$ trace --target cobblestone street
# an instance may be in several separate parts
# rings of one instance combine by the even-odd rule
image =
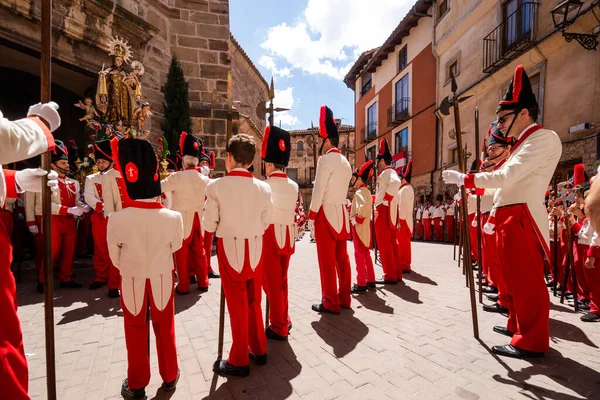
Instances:
[[[352,310],[343,310],[340,315],[317,315],[309,307],[320,300],[320,285],[315,246],[306,236],[298,245],[290,267],[290,312],[293,328],[288,342],[268,341],[268,364],[261,367],[252,364],[249,378],[216,378],[211,371],[217,350],[220,280],[212,280],[209,292],[176,297],[176,332],[181,375],[177,389],[170,397],[161,391],[153,335],[151,344],[152,380],[147,390],[148,398],[199,399],[208,397],[218,399],[385,399],[600,399],[600,324],[584,324],[570,308],[553,298],[550,323],[551,351],[545,358],[529,361],[501,358],[491,354],[491,346],[506,343],[506,338],[493,332],[491,327],[506,323],[503,315],[478,312],[481,342],[473,339],[469,297],[461,271],[452,259],[452,245],[413,243],[413,273],[405,276],[406,285],[382,288],[353,298]],[[107,299],[105,288],[93,292],[87,290],[93,272],[90,266],[77,264],[76,280],[84,284],[84,290],[55,290],[56,358],[58,399],[120,399],[121,381],[126,377],[126,354],[120,301]],[[24,265],[23,283],[18,286],[21,319],[30,374],[31,399],[45,399],[45,365],[43,296],[35,293],[34,269]],[[227,355],[230,342],[228,318],[226,316],[225,351]],[[381,277],[381,268],[376,265],[376,275]],[[352,260],[352,243],[348,243]]]

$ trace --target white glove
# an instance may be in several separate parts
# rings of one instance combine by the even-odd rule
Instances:
[[[208,176],[210,173],[210,168],[207,166],[202,166],[200,169],[200,173],[205,176]]]
[[[484,223],[483,232],[489,235],[493,235],[495,230],[495,224],[494,224],[487,222],[485,225]]]
[[[77,206],[75,207],[70,207],[67,209],[67,213],[78,217],[82,215],[83,215],[84,211],[83,207]]]
[[[356,219],[357,218],[354,217],[350,218],[350,221],[352,225],[356,225],[357,224]]]
[[[39,233],[39,229],[37,225],[30,225],[32,226],[28,226],[29,231],[34,235],[37,235]]]
[[[17,171],[15,174],[15,179],[18,186],[22,191],[37,192],[42,192],[42,177],[47,175],[47,171],[40,168],[36,168],[34,169],[25,169],[21,171]],[[48,185],[54,193],[58,188],[58,180],[57,182],[58,174],[52,170],[48,175]]]
[[[461,199],[461,193],[459,192],[454,196],[454,200],[457,201]]]
[[[478,226],[478,222],[477,215],[472,221],[471,226],[475,228]]]
[[[440,226],[443,226],[443,221],[440,221]]]
[[[82,208],[84,213],[89,213],[91,211],[91,207],[88,205],[86,204],[80,207]]]
[[[446,170],[442,172],[442,175],[443,179],[446,184],[455,184],[459,186],[465,185],[464,184],[465,176],[466,175],[459,172],[451,170]]]
[[[47,103],[38,103],[30,107],[27,116],[37,116],[41,118],[47,122],[50,127],[50,131],[54,131],[60,127],[61,123],[61,119],[58,111],[57,111],[59,107],[57,103],[51,101]]]
[[[315,221],[311,219],[309,219],[308,222],[308,228],[311,233],[313,236],[314,238],[315,222]]]

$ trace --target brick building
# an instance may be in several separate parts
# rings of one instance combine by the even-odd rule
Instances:
[[[290,131],[292,146],[290,160],[287,170],[286,170],[289,177],[298,183],[300,192],[302,193],[304,208],[308,210],[312,196],[312,190],[315,173],[314,164],[315,160],[314,156],[315,154],[313,144],[317,147],[316,150],[318,153],[318,144],[319,136],[318,127]],[[354,150],[355,144],[355,128],[350,125],[342,125],[340,119],[336,119],[340,139],[339,144],[339,148],[341,152],[348,160],[353,169],[356,167],[356,159]]]
[[[355,124],[359,129],[356,145],[356,164],[360,165],[367,159],[374,159],[377,153],[380,139],[385,137],[390,144],[396,169],[404,166],[409,159],[413,159],[413,185],[417,193],[426,194],[431,193],[433,173],[435,169],[436,149],[435,84],[436,64],[432,52],[431,34],[433,27],[431,1],[419,0],[380,47],[363,53],[358,59],[343,80],[355,95]]]

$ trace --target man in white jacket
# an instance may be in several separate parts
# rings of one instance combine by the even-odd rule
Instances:
[[[398,277],[403,273],[409,273],[412,271],[411,264],[412,260],[411,241],[413,234],[413,215],[412,211],[414,206],[414,189],[410,183],[412,174],[412,161],[410,159],[400,175],[402,182],[398,194],[398,222],[397,239],[399,247],[399,258],[396,260]]]

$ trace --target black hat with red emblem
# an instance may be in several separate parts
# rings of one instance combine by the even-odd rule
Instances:
[[[392,160],[392,156],[388,142],[386,138],[382,138],[380,141],[379,150],[377,157],[377,160],[383,159],[387,164],[390,164]]]
[[[325,139],[330,138],[337,138],[339,137],[337,125],[335,120],[331,109],[325,105],[320,107],[319,133],[320,137]]]
[[[121,174],[124,178],[128,196],[133,200],[154,198],[161,195],[161,188],[158,170],[158,159],[152,146],[147,140],[133,139],[123,139],[119,140],[115,138],[111,142],[112,153],[115,161],[115,167]]]
[[[363,182],[366,183],[373,173],[373,160],[369,160],[363,164],[358,170],[358,168],[352,173],[356,177],[360,177]]]
[[[527,109],[538,108],[538,104],[529,78],[522,65],[518,65],[515,70],[513,78],[503,98],[499,103],[496,112],[497,113],[504,110],[512,110],[519,111],[523,109]],[[537,114],[533,119],[537,119]]]
[[[202,145],[202,150],[199,157],[200,161],[207,161],[209,164],[209,168],[214,170],[215,166],[215,153],[207,148],[203,146]]]
[[[96,161],[103,159],[110,162],[113,162],[112,151],[111,147],[110,140],[101,140],[95,142],[93,146],[94,153],[94,157]]]
[[[467,173],[471,174],[476,173],[477,173],[477,160],[473,160],[472,164],[471,164],[470,168]],[[481,162],[480,160],[480,164],[481,166]]]
[[[487,145],[488,147],[492,145],[497,144],[502,146],[506,146],[513,143],[514,138],[510,137],[506,138],[497,127],[498,121],[493,121],[490,126],[488,130],[488,141]]]
[[[68,160],[68,150],[64,143],[60,140],[55,140],[55,148],[52,153],[51,156],[51,163],[56,164],[56,162],[60,161],[61,160]]]
[[[191,156],[200,159],[200,155],[202,151],[202,142],[197,138],[191,135],[184,131],[180,136],[180,149],[179,149],[181,156]]]
[[[290,134],[286,131],[280,128],[273,126],[267,126],[264,131],[261,153],[261,159],[265,162],[281,165],[287,167],[290,158],[291,148],[291,141]]]
[[[402,172],[400,175],[401,178],[405,180],[409,183],[411,182],[412,172],[412,160],[409,160],[406,166],[405,165]]]

